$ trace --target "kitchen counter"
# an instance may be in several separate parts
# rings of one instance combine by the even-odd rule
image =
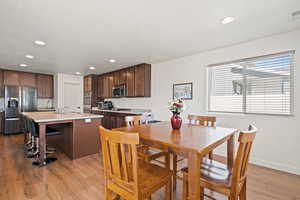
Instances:
[[[107,112],[114,113],[127,114],[131,115],[129,114],[136,115],[144,115],[152,112],[150,111],[152,110],[146,109],[136,109],[118,108],[111,110],[106,110],[100,109],[96,107],[94,107],[93,106],[92,111]]]
[[[61,114],[54,112],[25,112],[21,113],[32,119],[36,122],[39,123],[43,122],[60,121],[69,120],[88,119],[103,118],[103,115],[99,115],[86,113],[67,113]]]

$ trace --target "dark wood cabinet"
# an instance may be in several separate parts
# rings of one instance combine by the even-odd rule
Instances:
[[[108,73],[99,75],[98,78],[98,97],[105,98],[113,98],[112,90],[114,86],[125,84],[126,86],[126,91],[125,97],[151,97],[151,64],[141,64],[140,65],[134,66]]]
[[[104,91],[103,82],[103,77],[104,76],[100,75],[96,78],[98,79],[97,84],[97,95],[100,99],[102,97],[103,99],[104,95]]]
[[[126,87],[127,93],[126,91],[127,95],[125,96],[130,97],[134,97],[135,95],[135,68],[133,67],[131,67],[127,69],[127,76]]]
[[[92,92],[92,75],[87,75],[89,76],[85,76],[84,79],[84,92]]]
[[[5,96],[4,91],[5,91],[4,88],[3,86],[2,88],[3,84],[3,70],[0,69],[0,97],[4,97]]]
[[[41,74],[37,74],[36,77],[36,85],[38,94],[38,98],[53,98],[53,83],[54,85],[53,79],[53,75]]]
[[[3,70],[0,69],[0,86],[3,86]]]
[[[135,66],[134,71],[135,69],[135,82],[134,80],[135,96],[138,97],[150,97],[151,95],[151,85],[150,87],[151,81],[151,65],[147,64],[143,64]]]
[[[36,85],[36,75],[35,73],[21,72],[20,73],[20,85],[23,86],[34,87],[35,89]]]
[[[112,98],[113,96],[112,90],[114,86],[114,73],[109,73],[108,76],[108,98]]]
[[[122,69],[124,70],[120,70],[119,73],[119,85],[126,84],[127,82],[127,69]]]
[[[94,111],[91,113],[96,114],[103,115],[104,117],[102,119],[102,126],[108,129],[118,128],[126,126],[125,120],[125,116],[131,116],[134,114],[128,113],[120,113],[105,111]]]
[[[19,86],[20,84],[20,73],[17,71],[4,70],[3,75],[4,80],[3,81],[4,85],[15,86]]]

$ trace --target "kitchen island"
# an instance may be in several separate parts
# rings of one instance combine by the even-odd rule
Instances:
[[[99,137],[98,132],[98,128],[101,124],[101,118],[103,118],[103,115],[99,115],[83,113],[65,113],[61,114],[54,112],[24,112],[22,114],[31,119],[39,125],[39,156],[38,160],[40,165],[45,165],[46,151],[46,126],[50,125],[52,126],[56,126],[55,128],[59,130],[62,134],[57,136],[53,136],[49,137],[49,142],[59,148],[65,153],[72,159],[76,159],[85,156],[97,153],[100,151]]]

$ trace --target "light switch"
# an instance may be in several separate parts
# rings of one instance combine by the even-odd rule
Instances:
[[[90,119],[85,119],[85,123],[91,123],[93,121]]]

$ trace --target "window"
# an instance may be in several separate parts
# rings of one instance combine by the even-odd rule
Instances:
[[[294,51],[291,51],[282,53],[246,59],[219,64],[209,65],[208,68],[208,111],[217,112],[252,113],[259,114],[268,114],[291,115],[293,110],[293,63]]]

